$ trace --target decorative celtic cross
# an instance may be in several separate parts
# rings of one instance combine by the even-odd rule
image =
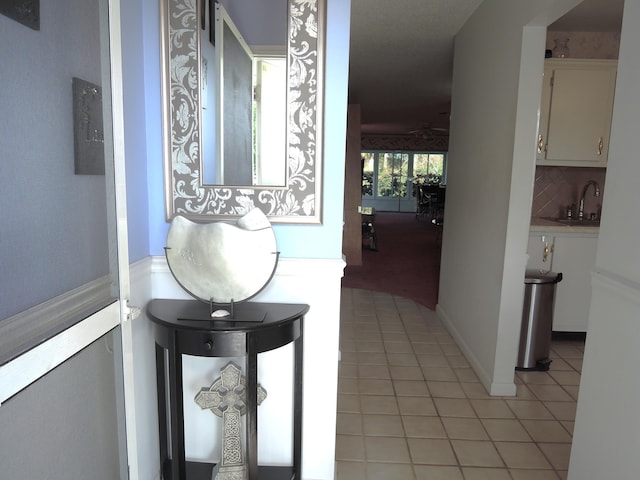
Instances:
[[[208,388],[203,389],[195,396],[195,402],[203,409],[209,409],[216,415],[223,418],[222,460],[214,480],[243,480],[247,478],[246,466],[243,459],[241,435],[241,417],[246,411],[246,378],[241,375],[241,370],[234,362],[230,362],[220,370],[221,376]],[[258,384],[257,401],[259,406],[266,397],[266,391]]]

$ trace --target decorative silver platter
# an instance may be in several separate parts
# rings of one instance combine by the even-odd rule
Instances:
[[[241,218],[234,224],[225,222],[197,223],[180,216],[174,217],[168,233],[165,251],[168,264],[172,274],[177,281],[189,294],[202,301],[215,304],[230,304],[245,301],[259,293],[270,281],[276,269],[278,258],[275,235],[268,219],[260,209],[254,209]]]

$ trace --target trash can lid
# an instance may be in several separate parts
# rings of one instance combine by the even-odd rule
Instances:
[[[557,283],[562,280],[562,273],[558,273],[554,272],[541,270],[537,269],[527,269],[525,276],[525,284],[542,284]]]

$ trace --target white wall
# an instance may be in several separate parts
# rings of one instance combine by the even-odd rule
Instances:
[[[519,1],[487,0],[481,4],[456,37],[448,176],[447,208],[445,216],[438,313],[454,336],[486,387],[494,395],[515,395],[514,373],[521,317],[526,252],[535,164],[535,139],[543,63],[546,25],[576,4],[577,0]]]
[[[569,473],[569,480],[612,478],[621,480],[636,479],[640,470],[640,417],[637,412],[640,401],[640,379],[637,368],[640,363],[640,258],[638,251],[638,238],[640,234],[640,217],[636,211],[640,201],[640,191],[637,186],[640,173],[638,154],[640,144],[637,133],[640,129],[640,98],[637,93],[638,77],[640,73],[640,33],[636,27],[640,19],[640,3],[627,1],[625,5],[606,184],[608,190],[599,237],[596,270],[592,277],[592,296],[588,335],[586,344]]]
[[[152,296],[152,257],[146,257],[130,266],[130,281],[131,285],[130,300],[132,305],[139,306],[143,309],[139,317],[132,321],[130,326],[132,342],[131,352],[125,352],[124,362],[132,367],[134,388],[133,397],[135,412],[135,432],[137,439],[135,447],[137,472],[132,473],[131,478],[141,480],[147,479],[154,480],[160,480],[159,430],[157,406],[155,358],[155,345],[152,329],[152,325],[148,320],[144,311],[144,307]]]

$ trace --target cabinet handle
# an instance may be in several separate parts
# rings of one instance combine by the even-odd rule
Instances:
[[[553,254],[554,250],[554,244],[549,242],[544,241],[543,256],[543,262],[547,262],[549,255],[549,254]]]
[[[544,135],[540,134],[538,135],[537,150],[538,153],[542,153],[544,145],[543,136]]]
[[[602,153],[604,145],[603,141],[603,137],[601,136],[599,139],[597,151],[598,156],[602,155]]]

